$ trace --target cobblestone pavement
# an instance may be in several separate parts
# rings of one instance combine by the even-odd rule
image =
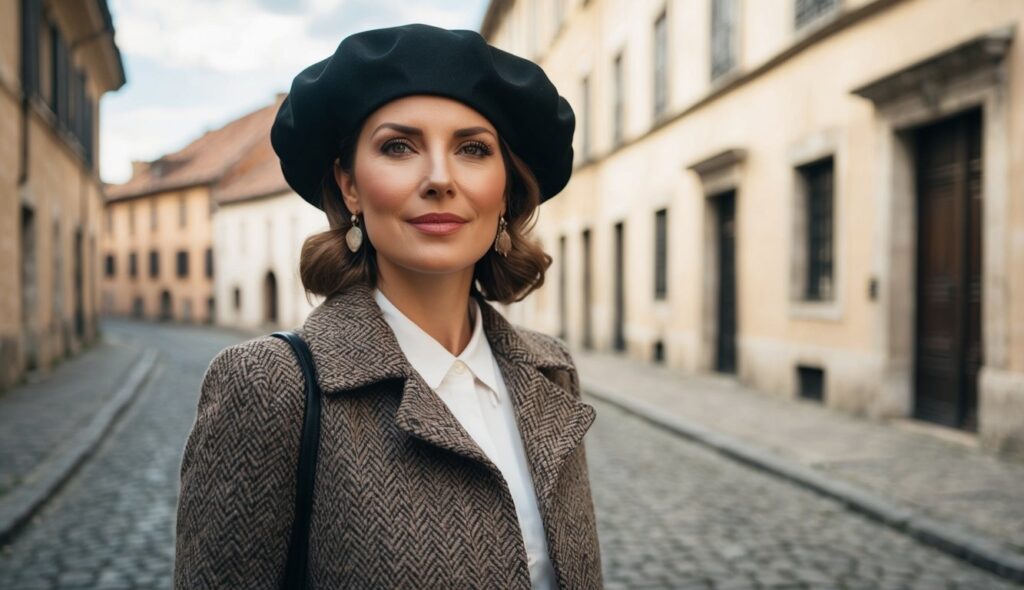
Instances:
[[[586,439],[608,588],[1012,588],[1010,584],[844,510],[840,505],[721,457],[606,404],[593,400],[599,417]],[[161,366],[95,455],[0,557],[0,587],[5,590],[68,589],[170,588],[173,560],[173,530],[181,449],[192,423],[202,374],[216,351],[241,338],[238,334],[195,328],[153,326],[124,322],[107,328],[161,350]]]
[[[161,349],[161,361],[147,385],[94,455],[0,557],[0,587],[6,590],[46,588],[111,590],[126,588],[170,588],[173,557],[173,531],[181,450],[193,421],[201,377],[215,352],[239,339],[237,335],[194,328],[161,327],[125,322],[104,326],[110,332]]]
[[[623,393],[689,422],[850,483],[897,504],[909,506],[941,522],[947,522],[1002,544],[1009,551],[1024,553],[1024,505],[1020,490],[1024,490],[1024,461],[1005,459],[952,440],[966,438],[958,432],[913,422],[914,430],[907,428],[907,422],[884,423],[858,418],[813,402],[784,399],[744,387],[733,380],[704,375],[694,376],[616,355],[573,350],[584,387],[591,383]],[[943,434],[935,436],[916,431],[923,428]]]
[[[926,589],[959,588],[986,589],[1012,588],[1016,586],[849,511],[836,502],[724,458],[608,404],[593,400],[599,416],[585,438],[598,520],[607,589],[665,588],[751,589],[760,588]]]
[[[23,384],[0,394],[0,497],[16,485],[54,452],[60,450],[60,445],[89,419],[94,411],[112,395],[140,355],[139,350],[113,342],[100,341],[76,357],[64,361],[47,374],[40,376],[40,380]]]

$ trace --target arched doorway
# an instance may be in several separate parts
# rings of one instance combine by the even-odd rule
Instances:
[[[168,321],[173,319],[173,309],[171,296],[168,290],[164,289],[160,295],[160,306],[159,319],[162,321]]]
[[[278,310],[277,287],[276,278],[273,271],[268,271],[264,281],[264,299],[265,305],[263,318],[265,323],[274,324],[278,323]]]

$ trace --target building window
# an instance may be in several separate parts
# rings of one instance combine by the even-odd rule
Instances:
[[[150,278],[159,278],[159,254],[157,250],[151,250],[149,254],[149,258]]]
[[[129,276],[133,279],[137,277],[137,255],[134,251],[129,254]]]
[[[825,373],[823,369],[819,367],[797,365],[799,397],[820,402],[824,401],[825,395]]]
[[[182,250],[177,252],[176,258],[177,268],[176,266],[177,277],[183,278],[188,276],[188,251]]]
[[[212,248],[207,248],[205,252],[205,275],[208,279],[213,277],[214,269],[213,252]]]
[[[113,229],[113,213],[111,208],[107,207],[105,212],[106,222],[106,230],[108,234],[112,233]]]
[[[233,290],[233,304],[236,311],[240,309],[241,305],[241,293],[240,288],[236,286]]]
[[[667,209],[662,209],[655,212],[655,242],[654,246],[655,250],[654,261],[655,265],[654,274],[654,298],[657,300],[662,300],[666,298],[667,290]]]
[[[714,80],[733,69],[735,61],[736,25],[736,0],[712,0],[711,37],[711,79]]]
[[[134,202],[129,202],[128,206],[129,228],[129,234],[134,236],[135,230],[135,211]]]
[[[666,11],[663,10],[656,20],[654,26],[654,94],[653,113],[656,120],[664,114],[667,108],[668,96],[668,40]]]
[[[50,106],[56,117],[58,125],[64,129],[69,129],[70,115],[70,55],[68,46],[56,24],[50,24],[51,52],[51,95]]]
[[[839,0],[795,0],[795,25],[797,29],[802,27],[824,15],[831,13],[839,7]]]
[[[93,103],[88,94],[87,78],[84,72],[77,71],[73,79],[73,111],[72,124],[73,132],[83,150],[83,155],[86,166],[91,170],[94,164],[93,145]]]
[[[590,79],[588,75],[582,78],[581,87],[581,145],[581,154],[584,162],[588,161],[591,157],[590,150],[591,139],[590,134]]]
[[[23,0],[21,14],[22,18],[21,53],[21,74],[22,88],[26,95],[37,95],[40,91],[41,82],[40,77],[40,35],[42,23],[42,0]]]
[[[158,225],[158,221],[157,200],[153,199],[150,203],[150,229],[153,231],[157,230]]]
[[[806,198],[806,281],[803,295],[806,300],[831,300],[833,295],[833,186],[834,166],[833,159],[831,157],[798,168]]]
[[[109,254],[105,256],[105,273],[107,277],[114,277],[116,274],[116,259],[113,254]]]
[[[616,56],[613,62],[613,142],[616,146],[622,143],[623,139],[624,125],[624,79],[623,52],[620,51]]]
[[[180,195],[178,199],[179,219],[179,227],[185,227],[187,222],[187,214],[186,199],[184,194]]]

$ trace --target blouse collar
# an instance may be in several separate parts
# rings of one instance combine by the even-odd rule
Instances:
[[[383,312],[383,317],[394,333],[400,347],[412,366],[417,370],[431,388],[436,390],[440,385],[456,361],[460,360],[467,365],[471,372],[496,394],[500,394],[495,373],[491,349],[484,333],[482,314],[474,297],[468,298],[473,324],[472,335],[465,349],[457,356],[453,354],[408,317],[389,300],[379,289],[374,288],[374,297]]]

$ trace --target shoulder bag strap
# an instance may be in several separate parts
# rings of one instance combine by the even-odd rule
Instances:
[[[300,590],[307,587],[306,581],[308,568],[308,542],[320,432],[320,391],[316,376],[315,365],[306,342],[295,331],[278,331],[270,335],[284,340],[292,347],[303,373],[305,384],[305,408],[298,466],[294,521],[291,534],[283,588],[290,590]]]

